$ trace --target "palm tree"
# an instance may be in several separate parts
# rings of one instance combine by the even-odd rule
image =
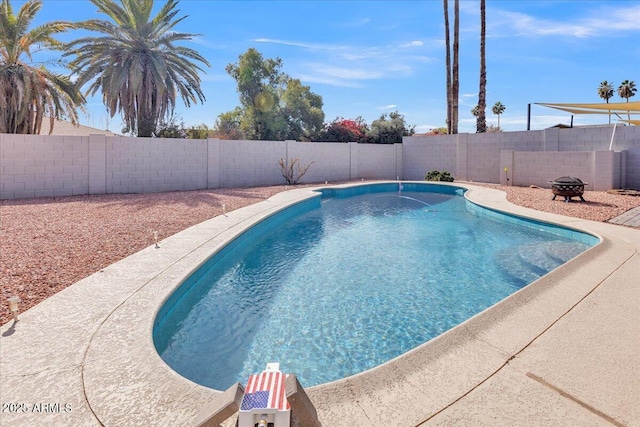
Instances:
[[[459,0],[454,0],[454,39],[453,43],[452,86],[452,134],[458,134],[459,100]]]
[[[447,126],[447,133],[451,135],[452,117],[452,86],[451,79],[452,81],[451,68],[451,58],[450,35],[448,4],[448,0],[443,0],[444,12],[445,34],[445,47],[446,51],[445,55],[446,67],[446,81],[447,103],[447,116],[446,120]]]
[[[140,137],[152,136],[160,120],[172,116],[178,93],[187,107],[199,100],[204,103],[205,97],[201,90],[198,71],[204,71],[191,60],[195,60],[208,66],[207,60],[194,50],[174,44],[179,41],[190,40],[195,34],[179,33],[171,30],[187,16],[174,20],[178,0],[168,0],[155,17],[151,17],[154,0],[120,0],[120,5],[114,0],[89,0],[114,22],[94,19],[80,23],[81,27],[105,35],[101,37],[87,37],[71,42],[69,54],[78,55],[71,63],[78,76],[78,84],[82,86],[91,82],[86,94],[94,95],[101,88],[104,103],[112,118],[119,111],[125,123],[125,132],[135,132]]]
[[[35,47],[56,50],[62,49],[62,43],[53,38],[53,35],[74,28],[73,24],[61,21],[49,22],[29,30],[30,25],[42,6],[41,0],[30,0],[24,3],[16,16],[8,0],[2,0],[0,7],[0,133],[25,134],[40,134],[44,116],[49,116],[50,124],[49,134],[53,131],[54,119],[68,118],[72,123],[77,125],[77,108],[81,109],[85,101],[78,89],[68,77],[53,72],[42,66],[35,68],[25,61],[33,61],[32,51]]]
[[[606,103],[609,103],[609,99],[613,97],[614,90],[613,89],[613,84],[605,80],[605,81],[601,82],[600,85],[597,90],[599,97],[600,97],[606,100]],[[609,124],[611,124],[611,116],[609,113]]]
[[[485,113],[486,105],[486,57],[485,53],[486,27],[486,9],[485,0],[480,0],[480,13],[481,25],[480,48],[480,71],[479,94],[477,109],[476,120],[477,133],[482,133],[486,132],[486,117]]]
[[[477,118],[479,115],[480,114],[479,107],[480,106],[476,105],[470,110],[472,115]]]
[[[619,96],[626,99],[626,102],[629,102],[629,98],[634,96],[637,91],[634,81],[624,80],[618,88],[618,92]],[[631,121],[629,112],[628,117]]]
[[[500,128],[500,115],[505,111],[506,107],[498,101],[499,102],[496,102],[492,108],[492,112],[498,116],[498,128]]]
[[[448,0],[443,0],[444,11],[445,29],[446,63],[447,83],[447,126],[449,134],[458,134],[458,109],[459,87],[459,0],[454,0],[454,32],[453,51],[451,52],[450,42],[449,14],[448,11]],[[453,64],[451,60],[451,53],[453,54]]]

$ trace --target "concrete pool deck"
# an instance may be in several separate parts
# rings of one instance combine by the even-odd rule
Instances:
[[[640,351],[640,253],[640,229],[555,215],[515,206],[499,190],[455,183],[468,189],[468,199],[485,206],[590,232],[603,238],[601,243],[565,265],[448,332],[402,356],[364,373],[307,390],[324,426],[384,425],[389,426],[474,425],[640,425],[640,372],[637,368]],[[151,246],[76,283],[20,315],[20,322],[4,324],[0,330],[0,425],[23,426],[193,426],[200,407],[217,399],[221,393],[192,383],[172,371],[156,353],[150,336],[156,311],[177,284],[215,250],[255,222],[299,199],[313,196],[309,187],[278,194],[263,202],[206,221],[161,241],[159,250]]]

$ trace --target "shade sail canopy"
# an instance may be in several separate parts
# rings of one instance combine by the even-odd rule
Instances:
[[[634,102],[602,103],[535,103],[538,105],[558,109],[575,114],[640,114],[640,101],[636,101]]]
[[[640,125],[640,120],[619,120],[630,124],[636,125]]]

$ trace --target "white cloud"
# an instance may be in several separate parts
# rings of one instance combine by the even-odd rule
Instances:
[[[419,40],[415,40],[407,43],[402,44],[399,46],[403,48],[408,47],[419,47],[424,45],[424,42]]]
[[[395,104],[390,104],[383,106],[377,108],[380,110],[389,110],[394,109],[398,106]]]
[[[331,86],[344,87],[359,88],[363,86],[362,84],[357,81],[331,76],[324,75],[321,73],[314,73],[308,74],[302,73],[298,73],[295,77],[306,83],[316,83],[323,84]]]
[[[298,72],[289,72],[292,76],[303,81],[345,87],[361,87],[363,81],[387,78],[402,78],[412,75],[418,67],[423,67],[425,63],[433,62],[437,59],[424,55],[420,55],[420,51],[426,48],[424,41],[414,40],[407,43],[400,43],[384,45],[346,45],[314,43],[268,38],[254,38],[253,42],[275,44],[302,49],[290,58],[285,58],[288,69],[296,68]],[[402,46],[411,47],[411,54],[405,49],[398,49]]]
[[[496,10],[492,12],[492,32],[502,29],[508,34],[512,28],[518,35],[531,36],[565,36],[581,38],[600,36],[615,36],[617,32],[640,32],[640,5],[636,5],[613,9],[609,8],[592,12],[592,16],[577,18],[569,20],[540,19],[536,17],[522,13]]]
[[[361,18],[353,20],[353,21],[341,23],[338,23],[337,26],[344,27],[359,27],[364,26],[370,23],[372,19],[364,17],[366,18]]]
[[[299,47],[305,49],[309,49],[329,51],[340,50],[346,49],[345,46],[326,44],[319,44],[290,41],[277,39],[265,38],[256,38],[251,41],[262,43],[276,44],[295,47]]]
[[[198,45],[209,48],[221,50],[226,48],[226,46],[222,44],[213,43],[209,41],[201,36],[194,36],[190,41]]]

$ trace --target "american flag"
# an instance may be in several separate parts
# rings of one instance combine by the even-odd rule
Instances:
[[[266,371],[259,374],[250,375],[241,405],[241,411],[249,411],[253,409],[276,409],[280,411],[285,411],[290,410],[290,406],[285,396],[285,382],[286,374],[279,372],[268,372]]]

